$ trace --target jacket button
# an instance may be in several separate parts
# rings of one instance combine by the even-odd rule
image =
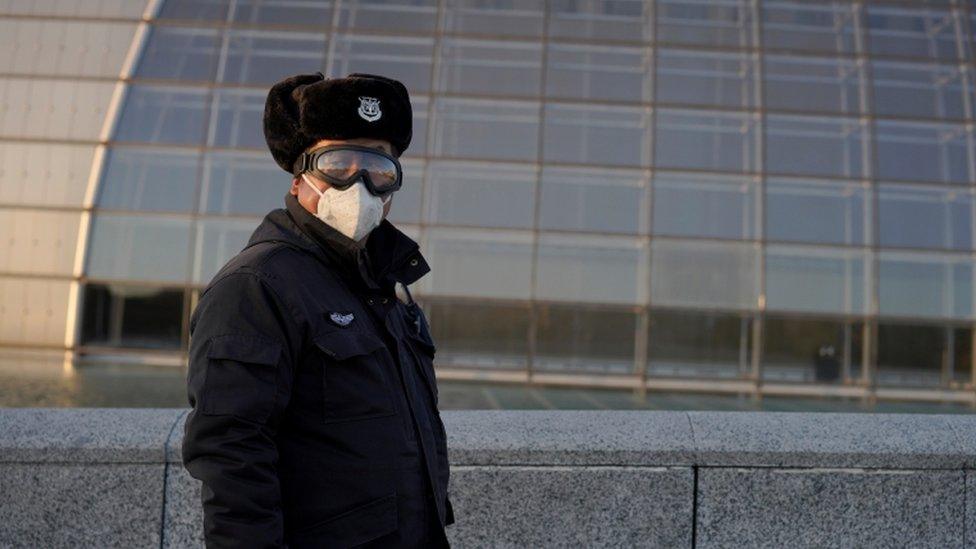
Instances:
[[[413,266],[417,266],[419,262],[417,258],[414,258],[410,260],[410,265]]]
[[[372,298],[368,298],[367,302],[371,305],[374,304],[374,299]]]
[[[388,302],[388,298],[384,297],[384,299],[383,297],[381,301],[384,305],[385,304]]]

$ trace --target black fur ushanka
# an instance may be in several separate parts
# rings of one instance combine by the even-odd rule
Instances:
[[[398,158],[407,148],[412,138],[412,109],[407,88],[399,81],[378,75],[363,73],[351,73],[345,77],[326,79],[321,72],[291,76],[273,85],[267,97],[263,118],[264,135],[273,158],[282,169],[295,174],[295,162],[306,148],[321,139],[375,138],[390,141]]]

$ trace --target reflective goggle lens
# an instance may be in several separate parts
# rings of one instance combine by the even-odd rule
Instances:
[[[366,151],[347,149],[337,149],[323,152],[316,157],[315,168],[328,176],[344,181],[362,169],[367,170],[374,186],[379,190],[387,189],[394,187],[397,181],[397,169],[395,163],[388,158],[380,154]]]

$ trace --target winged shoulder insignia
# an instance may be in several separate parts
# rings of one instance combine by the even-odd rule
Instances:
[[[344,314],[337,312],[331,312],[330,315],[330,319],[335,323],[340,326],[348,326],[352,322],[354,318],[354,314],[350,312],[351,313]]]

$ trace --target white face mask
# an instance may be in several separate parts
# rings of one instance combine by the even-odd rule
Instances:
[[[341,191],[331,187],[322,192],[302,173],[304,181],[320,196],[318,203],[316,217],[353,240],[360,241],[370,232],[379,225],[383,217],[383,208],[392,196],[388,195],[385,200],[371,194],[361,180]]]

